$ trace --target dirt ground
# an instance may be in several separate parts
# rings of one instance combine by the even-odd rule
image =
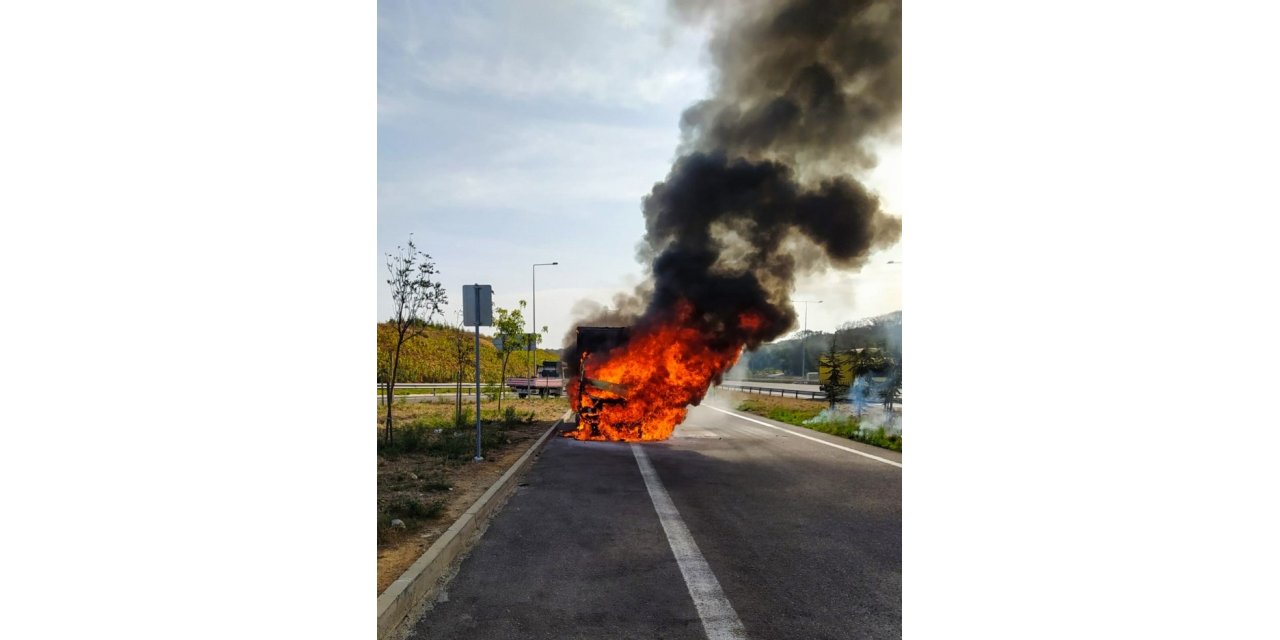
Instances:
[[[568,409],[565,399],[509,399],[503,405],[512,405],[523,419],[504,428],[506,443],[485,449],[483,462],[475,463],[468,460],[447,460],[437,454],[417,453],[380,454],[377,461],[379,514],[394,499],[414,499],[425,506],[440,502],[442,509],[434,516],[411,521],[407,527],[385,530],[377,550],[377,593],[381,593],[398,577],[527,450],[529,446]],[[396,403],[394,413],[397,425],[406,425],[417,419],[451,416],[454,406],[419,403]],[[379,403],[377,425],[380,432],[386,406]],[[496,409],[496,402],[485,402],[485,419],[494,418],[488,413],[491,408]]]

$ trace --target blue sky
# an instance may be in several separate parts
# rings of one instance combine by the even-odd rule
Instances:
[[[586,298],[606,304],[615,291],[628,290],[643,277],[643,267],[634,257],[644,230],[639,199],[667,174],[678,141],[680,112],[708,94],[711,77],[704,30],[672,20],[663,1],[613,2],[422,2],[385,0],[379,3],[378,64],[378,318],[391,314],[383,256],[413,234],[417,244],[433,256],[451,298],[460,298],[461,285],[476,282],[494,285],[496,306],[508,307],[530,296],[530,264],[559,260],[560,266],[538,268],[538,325],[548,325],[553,346],[572,325],[574,304]],[[832,274],[798,283],[797,298],[824,298],[824,305],[810,305],[809,328],[832,328],[841,321],[900,309],[900,272],[886,260],[902,258],[896,246],[860,274]],[[882,150],[882,165],[870,179],[896,215],[897,147]],[[452,321],[457,303],[445,312]]]

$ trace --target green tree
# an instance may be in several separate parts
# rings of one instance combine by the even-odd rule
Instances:
[[[500,307],[496,309],[495,328],[495,344],[501,365],[500,388],[498,400],[498,413],[502,412],[502,403],[506,388],[505,382],[508,363],[512,354],[524,350],[528,341],[524,329],[523,311],[527,303],[523,300],[518,300],[518,308],[509,310]]]
[[[397,247],[397,254],[386,254],[386,265],[390,277],[387,281],[391,288],[393,311],[389,324],[395,329],[395,339],[379,369],[386,385],[386,402],[385,443],[391,446],[393,439],[393,417],[392,412],[396,379],[399,369],[401,351],[406,342],[422,335],[435,315],[440,312],[440,307],[448,301],[442,283],[432,279],[439,274],[429,255],[417,249],[411,234],[406,247]]]
[[[820,374],[821,388],[826,395],[830,408],[834,408],[836,404],[844,398],[848,392],[849,386],[845,381],[851,362],[849,358],[837,350],[835,338],[832,337],[829,351],[822,355],[818,356],[818,362]],[[829,375],[822,380],[821,371]]]

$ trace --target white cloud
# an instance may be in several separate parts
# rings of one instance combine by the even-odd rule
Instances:
[[[687,29],[670,32],[661,2],[605,3],[560,2],[556,3],[472,3],[450,12],[420,11],[412,3],[401,13],[389,5],[380,20],[380,40],[396,59],[379,63],[395,68],[382,79],[396,86],[395,92],[434,91],[458,94],[476,94],[516,101],[551,100],[638,109],[659,104],[685,103],[689,91],[705,91],[706,71],[700,56],[702,41],[699,32]]]
[[[472,146],[476,153],[452,159],[450,163],[428,162],[404,172],[403,178],[382,180],[383,207],[394,207],[397,203],[430,201],[434,207],[459,207],[480,206],[543,215],[549,210],[588,206],[594,203],[611,202],[634,206],[639,217],[639,199],[668,171],[677,135],[673,128],[659,130],[641,127],[613,126],[588,123],[537,123],[518,121],[476,136]]]

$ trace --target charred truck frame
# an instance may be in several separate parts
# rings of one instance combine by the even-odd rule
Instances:
[[[627,401],[628,388],[621,384],[591,377],[591,361],[593,356],[603,356],[613,349],[625,344],[630,336],[630,327],[577,327],[576,351],[569,354],[569,366],[572,377],[570,384],[575,385],[575,401],[573,409],[578,419],[578,429],[588,429],[592,437],[599,436],[600,410],[611,404],[621,404]]]

